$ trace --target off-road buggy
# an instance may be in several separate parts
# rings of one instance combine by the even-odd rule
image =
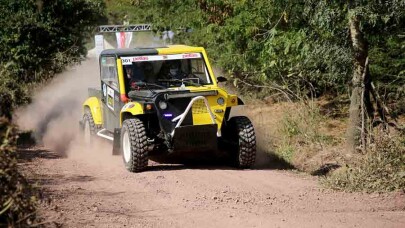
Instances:
[[[93,137],[98,136],[113,141],[113,154],[122,154],[125,166],[130,172],[138,172],[147,168],[148,160],[178,152],[189,153],[215,151],[220,147],[227,150],[236,166],[243,168],[249,167],[255,162],[256,148],[256,141],[254,129],[250,120],[244,116],[236,116],[229,118],[232,107],[243,104],[237,96],[229,94],[217,85],[217,81],[224,81],[224,77],[215,77],[204,48],[179,45],[173,45],[155,48],[144,47],[123,49],[111,49],[102,51],[99,58],[100,69],[101,89],[89,88],[89,98],[83,103],[83,118],[81,122],[85,140],[90,143]]]

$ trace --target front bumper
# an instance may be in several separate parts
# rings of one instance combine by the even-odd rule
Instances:
[[[217,145],[217,124],[210,124],[208,125],[201,125],[181,126],[174,129],[174,135],[172,140],[173,150],[177,152],[178,151],[216,151],[218,146]]]

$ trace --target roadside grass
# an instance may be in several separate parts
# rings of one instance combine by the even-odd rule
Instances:
[[[337,115],[328,108],[328,115],[324,114],[321,109],[321,105],[325,101],[307,101],[284,105],[283,111],[277,123],[276,130],[278,136],[274,143],[274,148],[275,154],[299,170],[315,175],[321,176],[320,181],[326,187],[338,190],[347,191],[380,192],[400,190],[405,191],[405,136],[400,134],[390,134],[376,130],[372,134],[372,142],[369,146],[366,154],[353,154],[346,149],[345,142],[345,133],[347,116]]]
[[[285,110],[277,127],[277,131],[279,138],[275,144],[275,153],[293,165],[293,166],[302,171],[311,172],[324,164],[323,158],[316,158],[328,151],[327,149],[339,144],[339,139],[332,135],[327,133],[325,129],[326,127],[327,117],[322,115],[318,104],[313,101],[294,103],[293,106]]]
[[[351,191],[380,192],[400,190],[405,191],[405,138],[402,136],[392,136],[384,133],[377,136],[365,155],[360,156],[351,163],[322,178],[321,183],[328,187],[339,190]]]

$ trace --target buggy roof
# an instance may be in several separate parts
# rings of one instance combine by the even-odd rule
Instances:
[[[201,47],[195,47],[183,45],[168,45],[170,46],[156,47],[139,47],[135,48],[113,49],[107,49],[102,51],[100,55],[102,56],[109,55],[113,55],[118,57],[125,56],[149,55],[161,55],[174,54],[185,53],[198,52],[202,52],[205,50]]]

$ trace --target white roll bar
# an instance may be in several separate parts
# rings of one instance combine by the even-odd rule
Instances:
[[[213,124],[215,124],[215,117],[211,110],[210,111],[209,105],[207,99],[203,96],[197,96],[192,99],[183,113],[176,117],[172,119],[172,122],[174,122],[178,121],[175,127],[176,128],[177,128],[181,125],[185,118],[188,113],[192,107],[193,103],[198,100],[203,100],[210,116]],[[174,129],[171,133],[172,138],[174,134]]]

